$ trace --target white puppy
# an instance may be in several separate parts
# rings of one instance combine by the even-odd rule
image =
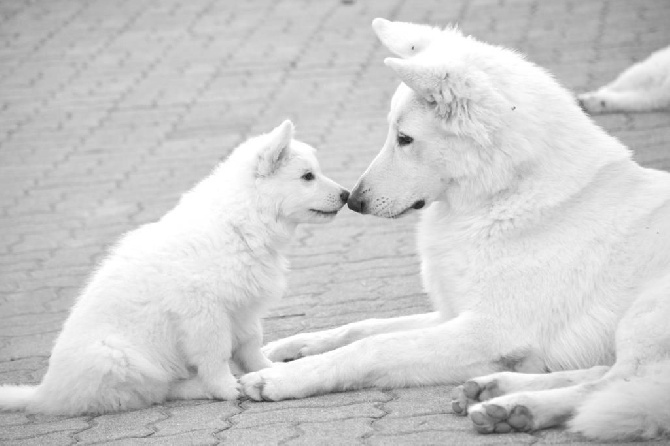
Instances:
[[[201,398],[234,399],[238,397],[238,383],[230,370],[229,359],[246,372],[256,371],[272,364],[261,352],[262,334],[260,319],[266,309],[285,293],[287,262],[283,254],[299,222],[329,222],[347,200],[348,192],[321,173],[312,147],[292,139],[294,129],[291,121],[286,121],[270,133],[251,139],[239,147],[205,179],[183,196],[178,205],[157,222],[144,225],[123,237],[93,276],[72,310],[54,347],[46,374],[40,386],[0,386],[0,409],[71,415],[86,413],[100,413],[144,407],[170,398],[183,399]]]
[[[624,71],[612,82],[595,91],[578,95],[579,102],[583,109],[590,113],[606,113],[628,111],[633,112],[650,111],[670,108],[670,46],[652,53],[646,60],[635,64]]]

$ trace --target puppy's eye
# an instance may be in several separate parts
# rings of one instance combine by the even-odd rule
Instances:
[[[413,138],[407,135],[400,133],[399,132],[397,139],[399,147],[400,146],[405,146],[410,144],[413,142]]]
[[[307,181],[311,181],[315,178],[313,173],[311,172],[307,172],[301,176],[301,179]]]

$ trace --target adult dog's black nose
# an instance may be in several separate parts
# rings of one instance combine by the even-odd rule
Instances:
[[[359,195],[355,189],[349,198],[348,203],[347,202],[349,208],[354,211],[363,214],[369,213],[369,208],[366,204],[367,200]]]
[[[365,207],[364,200],[352,197],[348,200],[347,206],[352,210],[359,213],[363,213]]]
[[[346,204],[350,195],[349,191],[345,190],[342,190],[340,194],[340,198],[342,202]]]
[[[359,213],[364,214],[369,213],[369,206],[367,203],[367,197],[366,197],[368,190],[364,185],[363,181],[360,179],[353,189],[348,199],[348,207],[352,210]]]

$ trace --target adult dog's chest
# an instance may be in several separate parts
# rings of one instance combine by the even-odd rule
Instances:
[[[598,227],[591,231],[580,228],[579,222],[560,219],[543,223],[537,227],[520,231],[502,227],[504,223],[488,221],[485,217],[473,215],[438,217],[436,210],[431,210],[435,215],[427,215],[419,228],[419,245],[422,262],[424,284],[438,309],[453,316],[468,310],[493,312],[502,315],[514,313],[514,319],[528,315],[530,321],[539,312],[551,312],[567,305],[582,305],[584,301],[595,297],[593,291],[598,281],[606,279],[608,264],[618,247],[616,232],[604,233]]]

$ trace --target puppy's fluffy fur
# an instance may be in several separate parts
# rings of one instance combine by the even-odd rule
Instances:
[[[157,222],[145,225],[129,233],[117,244],[92,278],[73,308],[53,349],[47,373],[39,386],[0,386],[0,409],[71,415],[86,413],[100,413],[144,407],[171,398],[201,398],[234,399],[239,394],[237,381],[229,369],[231,359],[244,371],[255,371],[273,364],[261,353],[262,333],[260,318],[264,311],[284,293],[287,262],[282,254],[299,222],[328,222],[346,202],[348,193],[339,185],[322,175],[311,147],[293,139],[293,124],[287,120],[270,133],[250,140],[243,144],[208,177],[183,196],[178,205]]]

